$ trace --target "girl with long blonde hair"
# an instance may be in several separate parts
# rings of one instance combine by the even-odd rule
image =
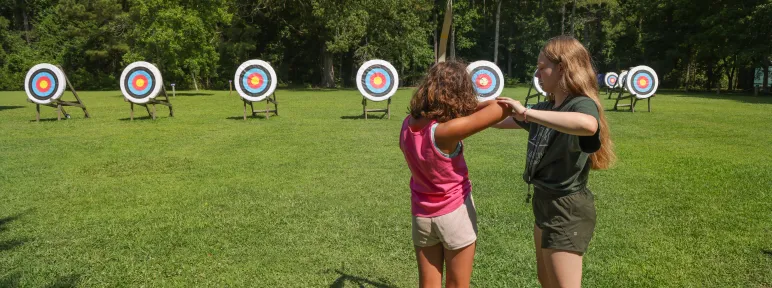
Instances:
[[[579,41],[569,36],[560,36],[550,40],[541,51],[537,60],[538,70],[537,75],[542,83],[543,90],[549,94],[546,100],[526,109],[519,101],[503,97],[497,100],[513,109],[514,115],[493,127],[505,129],[524,129],[529,132],[526,165],[522,178],[535,189],[532,204],[535,221],[534,234],[538,278],[543,287],[581,287],[582,260],[594,232],[596,216],[593,194],[588,187],[588,177],[590,169],[606,169],[611,166],[615,159],[609,128],[598,95],[598,86],[589,53]]]

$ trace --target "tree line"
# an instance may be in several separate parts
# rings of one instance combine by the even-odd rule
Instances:
[[[116,90],[122,69],[131,62],[142,60],[156,64],[162,72],[165,81],[183,89],[226,89],[237,67],[245,60],[260,59],[269,62],[275,69],[281,85],[296,87],[355,87],[356,70],[363,62],[375,58],[390,61],[398,71],[403,85],[414,85],[435,61],[446,2],[438,0],[63,0],[0,0],[0,90],[21,90],[27,70],[41,61],[61,65],[75,86],[84,90]],[[550,37],[567,34],[576,37],[589,49],[598,73],[615,72],[639,65],[651,66],[658,73],[662,88],[697,90],[752,90],[755,79],[767,79],[772,52],[772,0],[458,0],[453,2],[453,23],[448,46],[449,58],[466,61],[487,60],[495,62],[506,76],[508,85],[530,82],[539,50]]]

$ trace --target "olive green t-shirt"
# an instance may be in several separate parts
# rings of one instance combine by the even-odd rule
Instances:
[[[529,132],[526,165],[523,178],[528,184],[533,184],[538,193],[545,193],[557,196],[565,195],[582,190],[586,187],[591,164],[589,156],[600,148],[600,124],[594,136],[579,136],[567,134],[532,122],[527,123],[516,120],[517,124]],[[553,107],[555,102],[547,101],[538,103],[531,108],[535,110],[544,110],[585,113],[599,119],[598,108],[594,100],[586,96],[568,97],[559,107]]]

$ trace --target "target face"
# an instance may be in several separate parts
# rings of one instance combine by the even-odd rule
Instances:
[[[275,91],[277,84],[277,79],[274,69],[267,62],[260,60],[250,60],[241,64],[236,71],[234,81],[236,90],[241,97],[247,100],[255,102],[260,101],[271,95]]]
[[[535,89],[544,96],[547,96],[547,94],[543,89],[541,86],[540,81],[540,80],[537,76],[538,70],[539,69],[535,70],[533,78],[533,84]]]
[[[627,75],[627,79],[626,84],[628,91],[635,95],[638,98],[647,98],[653,95],[656,91],[658,87],[658,78],[656,72],[651,68],[647,66],[639,66],[630,70],[630,71]]]
[[[487,61],[477,61],[469,64],[466,71],[470,74],[474,89],[477,94],[477,98],[480,102],[494,99],[502,94],[504,85],[503,81],[504,77],[501,71],[494,63]]]
[[[126,67],[121,74],[120,83],[121,92],[127,100],[139,104],[146,103],[158,95],[163,85],[163,80],[160,72],[155,65],[147,62],[139,61],[131,64]]]
[[[57,67],[53,65],[44,63],[33,66],[29,71],[26,76],[24,85],[26,93],[29,99],[35,103],[40,104],[47,104],[61,97],[66,87],[66,80],[63,72]]]
[[[618,74],[617,74],[613,72],[608,72],[610,73],[607,73],[604,79],[606,86],[611,88],[615,88],[619,78]]]
[[[398,74],[394,67],[388,62],[381,60],[371,60],[364,63],[359,69],[357,75],[357,88],[363,96],[372,101],[382,101],[388,99],[396,93],[399,83]]]

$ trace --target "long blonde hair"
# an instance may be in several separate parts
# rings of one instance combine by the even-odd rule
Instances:
[[[590,155],[592,170],[606,169],[613,165],[616,159],[613,149],[613,143],[610,137],[610,130],[601,104],[598,95],[599,88],[591,61],[589,52],[585,48],[579,41],[570,36],[559,36],[549,40],[541,52],[552,62],[560,66],[564,72],[559,82],[559,88],[570,93],[570,95],[582,97],[582,95],[591,98],[595,103],[598,108],[600,124],[600,139],[601,145],[600,149]],[[547,100],[554,101],[554,97],[550,94]]]

